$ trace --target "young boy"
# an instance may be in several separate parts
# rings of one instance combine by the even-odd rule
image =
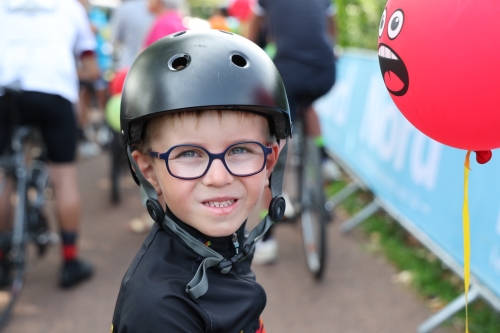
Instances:
[[[142,52],[129,71],[123,91],[121,110],[121,127],[134,176],[140,185],[144,201],[152,218],[157,222],[147,237],[123,279],[114,314],[112,332],[225,332],[265,332],[260,316],[266,303],[265,293],[250,268],[254,245],[274,221],[279,221],[284,212],[284,201],[281,194],[287,146],[280,153],[278,140],[290,137],[291,129],[288,105],[283,84],[274,64],[259,47],[242,37],[221,30],[178,32],[160,40]],[[266,186],[270,187],[274,198],[270,206],[270,214],[247,236],[244,231],[246,219],[258,203]]]

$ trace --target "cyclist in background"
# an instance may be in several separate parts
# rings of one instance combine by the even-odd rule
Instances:
[[[118,70],[130,67],[143,46],[145,38],[154,20],[154,17],[148,8],[148,4],[146,0],[125,0],[113,13],[111,19],[111,39],[115,49],[118,49],[117,56],[118,60],[116,66]]]
[[[331,0],[258,0],[253,7],[253,15],[249,23],[248,38],[256,43],[259,43],[259,35],[264,19],[269,23],[271,33],[276,44],[276,54],[274,61],[282,77],[286,90],[293,123],[300,109],[304,112],[306,134],[315,138],[315,142],[321,149],[324,161],[323,170],[329,172],[325,175],[325,179],[331,179],[335,177],[335,167],[325,151],[321,130],[318,117],[312,106],[313,102],[331,89],[335,81],[335,60],[333,49],[336,32],[335,16],[336,9],[332,4]],[[271,229],[257,245],[254,260],[255,264],[265,264],[274,262],[277,256],[277,241],[272,237]],[[269,200],[263,199],[263,207],[261,215],[266,214]],[[290,211],[291,203],[286,206]]]
[[[77,239],[81,216],[81,201],[79,191],[75,158],[77,134],[77,123],[73,106],[78,100],[78,79],[95,80],[100,76],[95,57],[96,42],[83,7],[77,0],[4,0],[0,12],[0,86],[8,86],[15,82],[22,91],[16,102],[18,119],[21,124],[32,124],[39,127],[45,142],[50,163],[51,182],[55,193],[57,215],[62,238],[63,265],[60,272],[59,283],[62,288],[71,287],[84,280],[90,278],[93,273],[93,266],[78,257]],[[0,152],[4,152],[10,143],[11,125],[11,112],[8,108],[6,98],[2,96],[0,100]],[[80,67],[77,72],[75,57],[80,60]]]

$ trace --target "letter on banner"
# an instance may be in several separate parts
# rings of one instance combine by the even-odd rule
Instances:
[[[431,190],[434,188],[439,168],[442,146],[440,143],[430,139],[420,132],[415,130],[415,133],[410,158],[410,174],[415,184],[424,186],[427,190]],[[425,150],[426,142],[428,147],[426,155]]]
[[[360,134],[360,140],[366,143],[369,148],[375,151],[382,161],[391,161],[395,171],[401,171],[406,167],[405,162],[408,155],[410,160],[409,167],[410,175],[415,184],[430,190],[434,188],[439,168],[442,145],[430,139],[414,128],[400,113],[392,101],[387,98],[384,86],[382,85],[378,76],[372,76],[370,82]]]

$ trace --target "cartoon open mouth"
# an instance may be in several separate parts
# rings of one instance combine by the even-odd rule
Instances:
[[[378,51],[380,67],[385,84],[390,93],[396,96],[403,96],[407,92],[409,85],[409,78],[407,69],[404,63],[394,51],[385,44],[380,43]]]

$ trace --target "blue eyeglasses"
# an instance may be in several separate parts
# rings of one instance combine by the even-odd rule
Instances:
[[[201,146],[187,144],[174,146],[164,153],[150,152],[148,155],[165,160],[166,166],[168,171],[173,177],[185,180],[191,180],[203,177],[207,173],[214,159],[220,159],[230,174],[234,176],[243,177],[255,175],[264,169],[268,155],[272,153],[272,148],[266,147],[261,143],[252,141],[234,143],[226,148],[222,153],[216,154],[211,153]]]

